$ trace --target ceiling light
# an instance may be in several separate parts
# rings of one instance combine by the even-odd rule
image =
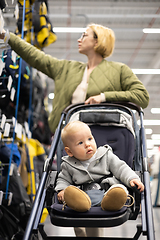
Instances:
[[[152,149],[157,146],[160,146],[160,140],[156,139],[157,140],[147,139],[146,141],[147,145],[147,149]]]
[[[133,73],[138,74],[160,74],[160,69],[132,69]]]
[[[145,33],[160,33],[160,28],[144,28],[143,31]]]
[[[143,123],[145,125],[160,125],[160,120],[144,120]]]
[[[151,140],[153,144],[154,145],[158,145],[159,147],[160,143],[160,139],[154,139],[156,140]]]
[[[158,153],[158,147],[152,147],[154,148],[150,148],[150,150],[147,150],[148,156],[149,157],[150,157]]]
[[[147,139],[146,141],[147,147],[147,149],[153,149],[154,145],[152,141],[153,140],[148,139],[150,140]]]
[[[62,33],[81,33],[86,31],[86,28],[71,27],[55,27],[53,28],[54,32],[59,33],[57,32]]]
[[[160,108],[152,108],[151,111],[152,114],[160,114]]]
[[[153,130],[152,132],[152,129],[148,128],[149,129],[145,129],[145,133],[148,134],[152,134]]]
[[[143,124],[146,125],[155,126],[159,125],[158,126],[160,125],[160,120],[143,120]],[[140,120],[137,121],[138,125],[140,125]]]
[[[53,30],[55,32],[66,33],[64,32],[76,33],[80,33],[85,32],[86,28],[78,27],[54,27]],[[160,33],[160,28],[144,28],[143,31],[145,33]],[[138,28],[134,29],[124,29],[121,28],[117,29],[112,29],[115,31],[120,31],[124,30],[129,31],[133,31],[131,32],[135,31],[138,32],[136,31],[141,31],[141,29],[140,28],[136,29]]]
[[[54,97],[54,93],[50,93],[48,96],[48,98],[52,100]]]
[[[154,140],[160,140],[160,134],[154,134],[150,137]]]

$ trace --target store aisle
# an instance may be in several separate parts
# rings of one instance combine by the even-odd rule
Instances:
[[[124,237],[133,237],[136,230],[136,226],[135,222],[138,223],[137,224],[141,222],[140,215],[136,221],[129,221],[128,221],[122,225],[117,227],[111,228],[105,228],[104,232],[106,237],[108,236],[113,237],[113,236]],[[50,221],[49,216],[46,220],[44,228],[48,236],[73,236],[71,237],[75,236],[73,228],[57,227],[51,224]],[[160,232],[160,207],[155,207],[157,208],[153,208],[153,215],[154,219],[155,231],[156,240],[159,240]],[[146,240],[146,236],[142,236],[138,239],[141,240]]]

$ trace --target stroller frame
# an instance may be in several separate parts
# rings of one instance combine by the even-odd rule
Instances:
[[[50,201],[47,201],[47,205],[50,206],[52,205],[53,189],[53,185],[49,188],[50,177],[52,170],[52,165],[53,159],[56,153],[57,147],[59,142],[61,129],[63,125],[64,120],[67,116],[68,112],[74,107],[79,108],[86,106],[95,107],[104,106],[110,106],[119,107],[136,110],[139,115],[140,125],[139,133],[140,143],[140,159],[142,167],[142,173],[141,173],[143,181],[145,187],[145,191],[139,194],[140,198],[141,211],[142,219],[141,224],[137,224],[137,231],[133,237],[134,238],[119,238],[105,237],[105,239],[133,239],[135,240],[139,238],[141,234],[147,237],[147,240],[155,240],[154,226],[153,217],[151,196],[150,187],[150,178],[148,170],[147,157],[146,141],[145,136],[145,131],[143,123],[143,109],[132,103],[125,102],[121,103],[103,103],[99,104],[87,105],[81,104],[71,105],[62,112],[61,118],[53,139],[49,154],[46,160],[44,165],[44,169],[34,202],[32,210],[26,229],[23,240],[29,240],[32,232],[38,232],[38,229],[44,239],[51,239],[55,238],[51,236],[47,236],[40,221],[43,209],[47,199]],[[89,218],[86,220],[85,217],[80,219],[71,218],[59,216],[56,216],[55,225],[60,226],[79,226],[80,221],[86,221],[87,224],[86,227],[90,225],[96,220],[96,225],[92,227],[108,227],[120,225],[126,221],[130,219],[135,220],[139,212],[140,206],[136,205],[134,212],[131,217],[129,210],[123,216],[119,216],[119,220],[116,218],[109,218],[108,222],[105,217],[101,219],[96,218],[92,219]],[[110,225],[109,221],[112,220],[116,224]],[[60,219],[61,225],[56,224],[56,221],[59,221]],[[55,175],[57,174],[55,170]],[[108,223],[106,226],[107,221]],[[70,224],[75,223],[72,225]]]

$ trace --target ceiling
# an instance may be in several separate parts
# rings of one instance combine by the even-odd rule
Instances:
[[[113,29],[115,33],[116,39],[115,49],[113,55],[108,60],[123,62],[133,69],[137,68],[148,69],[160,69],[160,34],[146,34],[141,30],[144,28],[160,28],[160,0],[142,0],[138,1],[122,0],[57,0],[48,0],[48,5],[49,9],[48,14],[53,27],[86,27],[86,24],[93,23],[101,24]],[[45,52],[61,59],[72,59],[80,61],[87,61],[87,58],[83,55],[78,53],[78,47],[77,40],[81,34],[79,33],[57,33],[57,41],[44,49]],[[160,121],[160,114],[151,114],[151,108],[160,108],[160,75],[138,75],[138,76],[148,90],[150,97],[150,102],[148,107],[144,111],[144,119],[155,119]],[[5,21],[5,25],[10,31],[14,31],[16,27],[16,22],[13,13],[13,7],[16,3],[16,1],[10,0],[6,0],[8,4],[7,11],[3,14]],[[146,126],[146,128],[152,128],[152,134],[160,134],[160,126]],[[54,91],[52,81],[50,81],[50,91]],[[151,139],[151,135],[147,135],[147,139]],[[156,144],[155,146],[159,146],[160,144]]]

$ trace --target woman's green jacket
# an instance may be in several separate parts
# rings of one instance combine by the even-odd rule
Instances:
[[[11,32],[10,34],[9,44],[14,51],[20,56],[31,66],[42,72],[54,80],[55,86],[52,112],[50,114],[48,119],[50,128],[53,133],[54,133],[60,119],[61,112],[69,105],[71,104],[71,100],[73,92],[80,83],[82,79],[86,63],[76,61],[64,60],[60,60],[44,53],[44,52],[39,50],[30,44],[21,39]],[[104,59],[90,74],[88,88],[87,92],[86,99],[91,96],[98,95],[101,93],[105,94],[106,101],[112,102],[123,101],[127,101],[132,102],[142,107],[142,108],[146,108],[149,102],[149,95],[147,91],[142,83],[127,65],[117,62],[110,62]]]

